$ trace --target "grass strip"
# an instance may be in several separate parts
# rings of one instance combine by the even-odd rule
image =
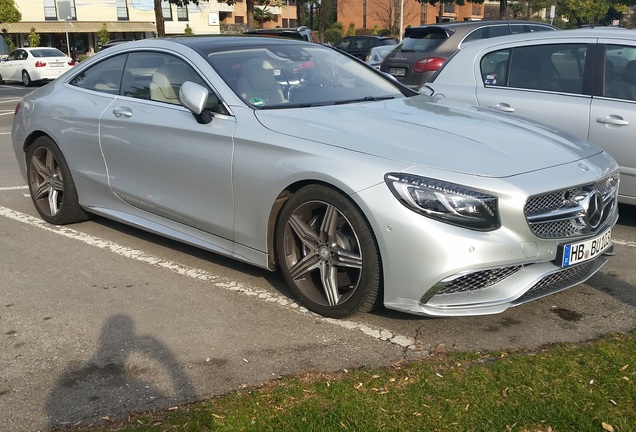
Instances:
[[[387,369],[375,370],[366,369],[332,374],[308,373],[298,377],[284,378],[254,389],[243,390],[208,401],[180,407],[176,410],[133,416],[128,422],[76,429],[80,431],[304,431],[513,431],[572,432],[599,431],[636,431],[636,334],[614,334],[588,343],[555,345],[531,352],[457,353],[439,355],[423,361],[397,364]]]

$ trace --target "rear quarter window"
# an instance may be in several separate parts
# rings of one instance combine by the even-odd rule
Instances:
[[[435,27],[430,28],[416,29],[411,29],[411,31],[406,33],[406,37],[402,42],[401,51],[406,52],[410,51],[421,52],[427,52],[437,47],[445,40],[449,37],[443,29]]]

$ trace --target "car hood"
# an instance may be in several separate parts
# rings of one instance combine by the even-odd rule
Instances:
[[[602,152],[598,147],[555,130],[526,121],[511,118],[485,108],[465,106],[446,101],[436,101],[424,95],[381,102],[366,102],[332,106],[254,111],[258,119],[266,128],[279,133],[319,143],[392,160],[450,171],[488,177],[505,177],[569,163]]]

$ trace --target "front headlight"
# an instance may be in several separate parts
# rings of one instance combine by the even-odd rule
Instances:
[[[385,177],[385,181],[389,188],[399,201],[410,209],[425,216],[447,223],[481,231],[487,231],[496,229],[500,227],[498,208],[498,200],[495,196],[459,185],[447,182],[413,175],[398,173],[387,173]]]

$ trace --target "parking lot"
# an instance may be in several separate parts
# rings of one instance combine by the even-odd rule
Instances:
[[[453,350],[509,350],[535,348],[549,343],[587,340],[609,332],[629,331],[636,328],[636,208],[623,205],[619,222],[612,232],[617,255],[587,283],[556,295],[491,316],[444,319],[423,318],[382,310],[337,321],[310,314],[292,300],[280,276],[99,218],[75,225],[62,227],[49,226],[38,217],[18,170],[10,140],[11,120],[17,99],[29,91],[20,86],[4,85],[0,87],[0,359],[0,430],[29,431],[123,417],[128,411],[171,408],[185,402],[208,398],[286,375],[310,371],[332,371],[371,366],[387,366],[395,362]]]

